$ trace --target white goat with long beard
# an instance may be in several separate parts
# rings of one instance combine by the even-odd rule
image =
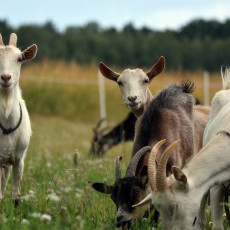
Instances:
[[[189,162],[182,170],[176,167],[172,167],[172,175],[166,179],[166,164],[173,149],[177,147],[178,141],[174,143],[166,149],[157,167],[156,164],[156,158],[159,148],[165,141],[158,142],[153,148],[149,158],[148,171],[148,175],[152,192],[143,201],[136,205],[140,205],[151,201],[160,213],[162,220],[162,225],[165,230],[203,229],[205,227],[204,214],[204,210],[208,191],[211,187],[211,207],[213,222],[212,230],[223,230],[222,211],[222,207],[220,204],[223,199],[223,193],[220,187],[223,182],[229,184],[230,176],[230,121],[230,72],[228,68],[224,74],[222,70],[223,86],[224,90],[218,92],[213,99],[211,113],[204,134],[204,148],[193,158]]]
[[[1,34],[0,35],[0,141],[0,174],[2,178],[0,176],[0,198],[2,200],[10,174],[10,169],[13,165],[13,184],[12,197],[17,198],[20,194],[21,180],[22,180],[24,165],[24,160],[30,140],[31,133],[31,126],[28,112],[24,101],[22,98],[21,91],[19,87],[19,83],[21,64],[28,60],[33,59],[36,55],[37,51],[37,47],[35,44],[29,47],[22,52],[16,47],[17,39],[16,34],[12,33],[10,36],[9,45],[4,45]]]

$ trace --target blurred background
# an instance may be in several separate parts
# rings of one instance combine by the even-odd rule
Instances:
[[[6,44],[10,33],[15,32],[18,36],[18,46],[23,49],[35,42],[38,46],[38,53],[36,59],[24,65],[22,71],[22,85],[24,93],[31,115],[54,116],[60,116],[64,118],[94,123],[100,118],[98,88],[97,84],[98,70],[98,64],[101,60],[118,72],[128,67],[138,67],[147,70],[163,55],[166,59],[166,71],[151,85],[153,94],[168,84],[182,78],[188,78],[198,82],[197,88],[202,87],[202,81],[203,71],[208,71],[215,84],[214,76],[218,76],[215,81],[219,81],[219,75],[221,65],[230,63],[230,6],[227,0],[184,1],[180,0],[171,1],[147,0],[106,1],[102,0],[92,1],[88,0],[82,1],[77,0],[55,1],[45,0],[30,2],[26,0],[19,1],[15,0],[10,1],[5,0],[1,1],[0,31]],[[123,105],[118,87],[114,83],[106,81],[106,99],[108,119],[115,121],[121,119],[127,112]],[[199,99],[203,101],[203,90],[195,92]]]

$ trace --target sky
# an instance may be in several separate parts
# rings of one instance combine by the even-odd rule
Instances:
[[[67,26],[82,26],[93,21],[99,23],[103,28],[114,27],[121,29],[125,24],[132,23],[136,28],[140,28],[146,26],[152,29],[160,30],[169,29],[178,29],[185,25],[192,20],[199,18],[208,20],[212,19],[216,19],[222,22],[230,18],[230,4],[229,0],[29,0],[1,0],[1,7],[0,20],[6,20],[11,26],[16,27],[23,24],[29,24],[33,23],[38,24],[43,24],[49,21],[51,21],[59,31],[64,31]]]

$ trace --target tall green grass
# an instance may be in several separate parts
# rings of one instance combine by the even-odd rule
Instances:
[[[130,159],[130,155],[132,147],[131,142],[121,144],[111,149],[101,158],[95,158],[89,154],[90,146],[93,133],[92,128],[99,119],[100,116],[99,111],[98,89],[97,85],[84,85],[27,81],[22,79],[21,86],[31,118],[33,134],[27,156],[25,162],[25,169],[22,187],[22,194],[25,198],[21,200],[19,208],[15,208],[11,198],[11,181],[9,183],[5,197],[1,202],[0,215],[1,229],[7,230],[18,229],[42,229],[69,229],[74,230],[83,229],[87,230],[98,229],[116,229],[116,208],[109,196],[98,193],[88,186],[88,181],[105,181],[113,184],[115,176],[115,159],[120,155],[124,156],[121,164],[123,176]],[[118,88],[115,84],[106,85],[106,96],[107,114],[109,122],[114,124],[123,119],[128,112],[122,103],[122,99]],[[135,225],[132,229],[150,229],[148,220]],[[40,217],[34,217],[35,214],[40,215],[46,214],[50,215],[51,220],[46,222],[42,221]],[[48,199],[49,195],[55,195],[58,197],[59,201],[53,201]],[[155,87],[153,83],[150,90],[155,94],[161,88]],[[79,153],[77,163],[73,159],[76,153],[76,148]],[[195,93],[202,96],[202,91],[197,90]],[[167,85],[167,83],[162,82],[162,85]],[[208,225],[207,229],[211,229]]]

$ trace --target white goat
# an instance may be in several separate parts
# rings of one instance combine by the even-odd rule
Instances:
[[[212,101],[212,107],[210,115],[204,133],[203,146],[206,146],[215,135],[217,133],[225,131],[229,136],[230,132],[230,121],[229,123],[230,115],[230,69],[226,68],[224,72],[222,67],[221,69],[221,73],[223,86],[223,90],[217,92]],[[223,224],[222,217],[224,191],[225,193],[224,186],[219,185],[215,185],[217,186],[212,187],[210,191],[211,209],[211,214],[213,223],[211,228],[217,230],[224,230]],[[204,217],[205,197],[201,203],[200,216],[200,220],[201,229],[204,227],[205,221]],[[229,185],[229,182],[225,185],[225,187]]]
[[[0,199],[2,199],[10,173],[11,166],[13,166],[13,184],[12,197],[17,198],[20,194],[20,186],[23,174],[24,164],[24,160],[30,140],[31,132],[31,126],[28,112],[24,100],[22,99],[21,92],[19,85],[20,72],[21,64],[28,60],[32,59],[36,56],[37,50],[37,46],[33,45],[29,47],[22,52],[16,47],[17,39],[16,34],[12,33],[10,36],[9,45],[4,45],[1,34],[0,35],[0,141],[0,174],[2,174],[2,180],[0,176]]]
[[[217,93],[213,99],[211,113],[204,134],[204,148],[181,170],[176,167],[172,168],[172,176],[166,178],[166,165],[169,155],[176,146],[177,142],[173,144],[165,151],[156,170],[155,160],[159,148],[164,142],[163,140],[154,146],[149,159],[148,173],[152,190],[152,194],[150,194],[141,202],[138,205],[145,203],[152,199],[153,203],[161,214],[163,229],[183,230],[182,229],[204,229],[204,210],[208,191],[211,187],[211,206],[213,221],[213,229],[224,230],[222,220],[222,210],[220,204],[223,194],[219,184],[230,181],[230,159],[229,155],[230,143],[230,83],[230,73],[228,69],[224,73],[222,72],[223,85],[225,89]]]
[[[122,94],[124,103],[126,107],[127,107],[134,113],[137,118],[144,113],[143,112],[147,107],[151,101],[153,97],[148,87],[148,85],[156,75],[157,76],[164,70],[165,64],[165,58],[161,56],[158,61],[149,71],[145,73],[142,69],[125,69],[121,74],[117,73],[108,67],[102,62],[98,65],[101,72],[105,77],[118,83]]]
[[[170,155],[177,146],[179,141],[175,142],[166,149],[156,167],[156,161],[155,161],[159,148],[165,141],[158,142],[153,148],[149,159],[148,172],[150,180],[150,184],[152,191],[144,200],[137,205],[144,204],[151,201],[159,212],[162,220],[162,225],[165,230],[193,230],[198,229],[196,224],[197,216],[200,207],[200,203],[203,197],[212,186],[229,180],[230,176],[230,161],[229,157],[230,141],[230,137],[224,133],[219,133],[212,139],[206,147],[205,147],[193,158],[189,162],[182,170],[174,166],[172,168],[172,175],[166,179],[166,164]]]

